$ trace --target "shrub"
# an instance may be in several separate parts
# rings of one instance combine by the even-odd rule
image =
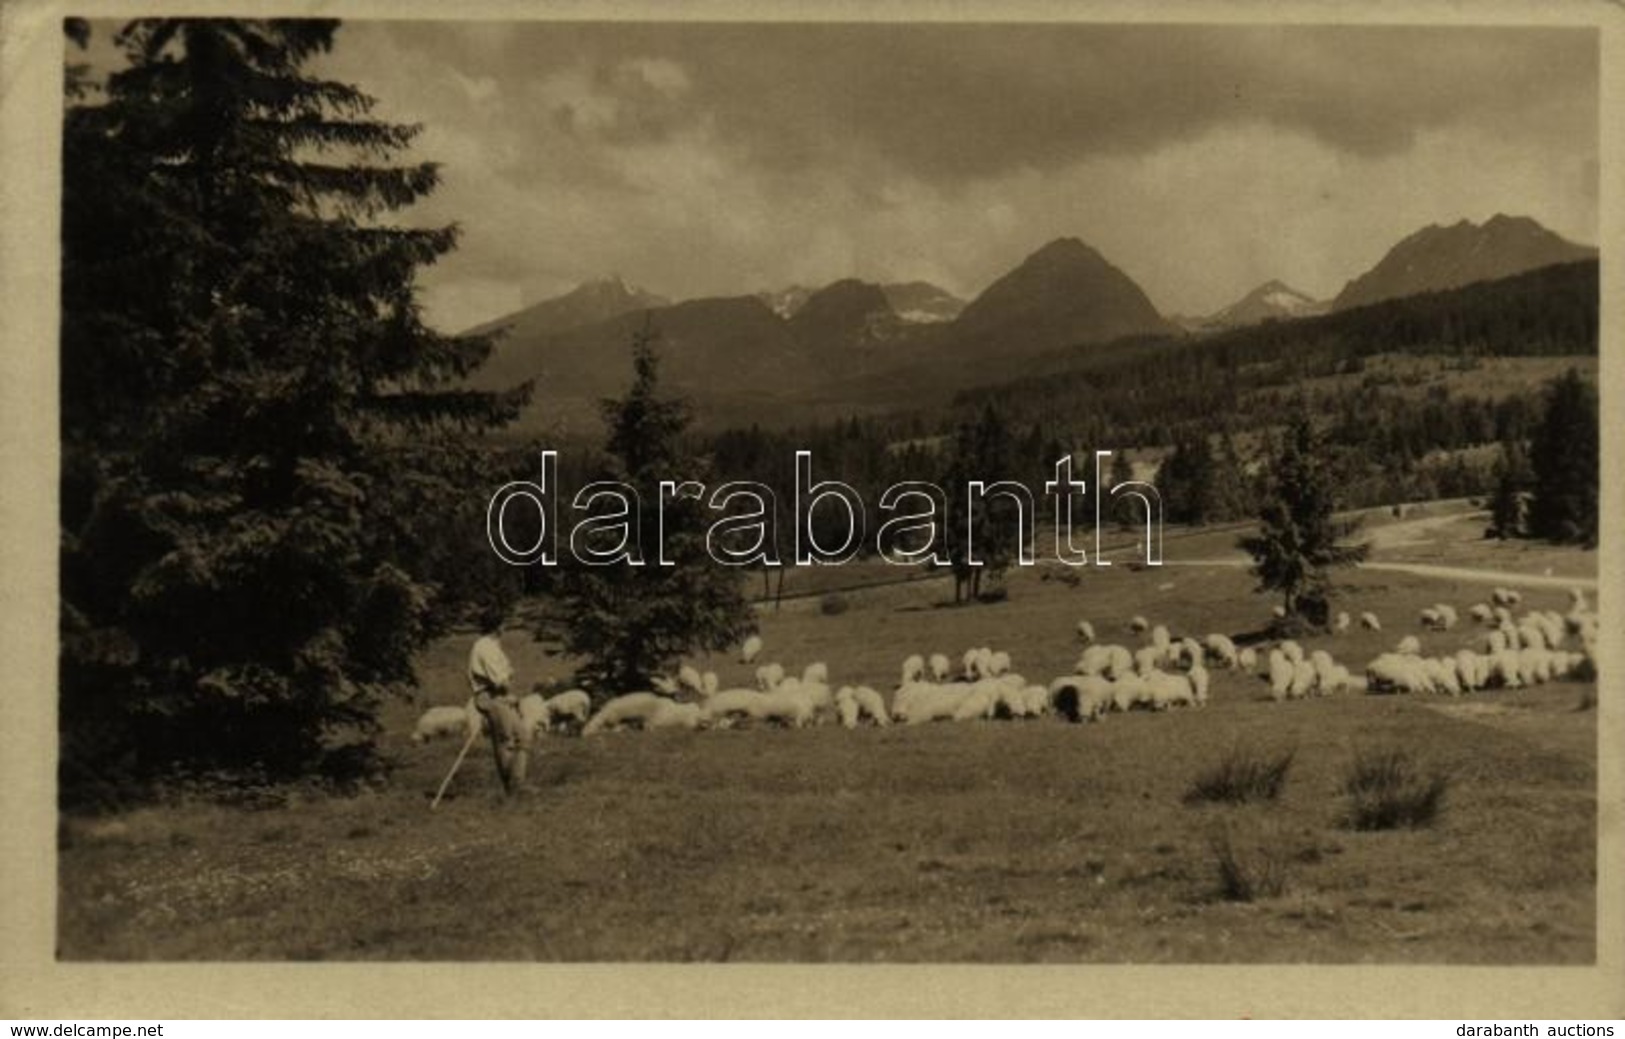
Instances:
[[[1286,858],[1268,844],[1261,844],[1247,850],[1240,849],[1227,831],[1210,838],[1209,842],[1219,881],[1219,894],[1228,901],[1251,902],[1262,897],[1274,897],[1283,893],[1287,885]]]
[[[1295,756],[1293,749],[1273,754],[1266,752],[1234,747],[1216,765],[1198,774],[1187,790],[1184,800],[1188,803],[1201,801],[1231,803],[1277,799]]]
[[[820,610],[823,615],[830,616],[836,616],[845,613],[849,607],[849,600],[841,593],[832,592],[824,595],[820,601]]]
[[[1379,830],[1426,827],[1433,823],[1442,807],[1449,782],[1449,776],[1438,770],[1421,768],[1406,752],[1397,750],[1377,750],[1358,753],[1346,775],[1343,790],[1351,799],[1348,824],[1356,830]]]

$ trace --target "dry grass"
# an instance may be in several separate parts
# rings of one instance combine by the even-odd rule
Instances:
[[[1357,830],[1383,830],[1427,827],[1434,823],[1443,807],[1450,780],[1446,773],[1418,765],[1407,750],[1385,748],[1359,751],[1346,773],[1343,790],[1349,798],[1348,825]]]
[[[196,803],[65,823],[60,860],[59,945],[65,960],[253,960],[878,961],[1591,963],[1595,956],[1597,711],[1573,711],[1582,683],[1480,695],[1470,702],[1507,707],[1493,716],[1449,712],[1428,697],[1339,697],[1274,704],[1258,677],[1215,669],[1208,708],[1114,716],[1103,726],[988,721],[892,729],[646,733],[541,741],[533,769],[534,797],[501,803],[488,752],[470,755],[437,812],[427,805],[458,747],[408,742],[412,721],[426,704],[461,702],[465,636],[436,645],[423,657],[424,694],[385,715],[385,747],[397,763],[389,784],[352,798],[292,798],[257,812]],[[1077,619],[1091,618],[1102,640],[1136,645],[1121,624],[1138,612],[1180,634],[1256,631],[1270,610],[1240,568],[1171,566],[1136,573],[1123,566],[1083,570],[1077,588],[1027,572],[1012,575],[1007,603],[938,609],[948,587],[924,580],[849,594],[846,614],[822,616],[817,596],[762,614],[763,662],[828,662],[832,683],[892,688],[902,657],[988,645],[1011,652],[1017,670],[1039,683],[1072,669]],[[1449,807],[1429,828],[1351,833],[1337,818],[1351,745],[1395,749],[1453,774]],[[1230,853],[1257,899],[1251,905],[1215,897],[1215,852],[1184,800],[1193,772],[1236,747],[1295,747],[1289,777],[1272,800],[1220,810],[1236,828]],[[1389,631],[1305,639],[1355,667],[1391,645],[1424,604],[1476,602],[1484,588],[1385,572],[1349,574],[1344,605],[1393,619]],[[572,662],[515,633],[508,637],[521,684],[568,677]],[[754,668],[723,654],[692,661],[730,685],[749,684]],[[1454,650],[1470,632],[1421,635],[1428,652]],[[1565,594],[1530,590],[1526,607],[1566,609]],[[1203,558],[1200,535],[1168,558]],[[1283,874],[1284,895],[1272,896],[1271,868]]]
[[[1279,796],[1295,755],[1293,750],[1272,753],[1239,747],[1232,748],[1213,766],[1199,773],[1192,781],[1185,795],[1186,802],[1221,802],[1235,804],[1251,801],[1274,800]]]

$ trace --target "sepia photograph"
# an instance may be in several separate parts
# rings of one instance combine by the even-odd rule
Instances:
[[[1155,23],[1117,6],[594,8],[538,4],[427,18],[339,4],[290,11],[36,6],[8,23],[58,93],[28,117],[48,204],[8,207],[12,295],[49,316],[5,345],[45,374],[10,387],[7,453],[34,458],[36,538],[7,535],[30,599],[5,607],[29,655],[38,732],[4,804],[38,800],[5,863],[40,865],[45,973],[161,965],[181,990],[195,967],[320,964],[320,988],[347,965],[453,964],[459,972],[591,964],[600,990],[654,977],[624,1003],[470,1002],[452,1014],[806,1014],[777,972],[748,993],[660,993],[734,977],[717,969],[814,968],[820,993],[854,978],[857,1005],[960,1014],[959,970],[983,1017],[1030,1014],[998,985],[1054,986],[1048,1015],[1159,1014],[1071,988],[1132,966],[1135,992],[1186,984],[1194,968],[1257,968],[1199,997],[1207,1016],[1455,1014],[1543,991],[1610,1017],[1622,1012],[1618,850],[1618,508],[1604,461],[1611,320],[1603,254],[1618,247],[1617,90],[1603,73],[1618,11],[1581,3],[1441,9],[1183,6]],[[1391,986],[1389,1002],[1297,1004],[1259,980],[1272,971],[1355,967]],[[0,1009],[19,1017],[34,998],[8,969]],[[1502,968],[1452,993],[1447,968]],[[254,1007],[247,980],[221,1007]]]

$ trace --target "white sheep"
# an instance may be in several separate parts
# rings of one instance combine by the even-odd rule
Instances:
[[[1049,708],[1069,721],[1097,721],[1112,706],[1114,699],[1114,688],[1112,682],[1099,675],[1066,675],[1053,680],[1046,691],[1046,700]]]
[[[698,728],[702,720],[703,714],[701,705],[697,703],[679,703],[667,700],[643,721],[644,729],[662,729],[679,728],[692,730]]]
[[[851,687],[842,686],[833,695],[839,722],[846,729],[856,729],[859,718],[859,709],[852,695]]]
[[[775,721],[793,728],[800,728],[810,723],[813,719],[815,708],[807,689],[794,679],[790,679],[762,695],[756,703],[757,711],[754,717],[766,721]]]
[[[757,667],[755,674],[758,689],[765,692],[779,685],[785,679],[785,672],[783,666],[777,663],[771,663]]]
[[[851,697],[859,708],[861,714],[867,716],[878,726],[888,726],[891,721],[883,699],[879,692],[867,686],[858,686],[850,690]]]
[[[1427,691],[1430,685],[1420,657],[1391,653],[1384,653],[1370,661],[1366,667],[1366,682],[1368,691],[1374,693],[1390,691],[1404,693]]]
[[[582,730],[582,736],[590,736],[606,729],[633,724],[643,726],[668,704],[673,703],[669,699],[651,692],[633,692],[611,699],[593,715]]]
[[[1171,639],[1169,631],[1165,625],[1157,624],[1150,631],[1150,644],[1156,647],[1166,655],[1171,643]]]
[[[1446,603],[1440,603],[1433,606],[1440,618],[1443,630],[1452,630],[1458,623],[1459,617],[1454,607]]]
[[[942,684],[919,682],[903,686],[894,696],[891,712],[892,719],[912,725],[952,718],[960,703],[972,687],[962,683]]]
[[[1113,709],[1120,711],[1128,711],[1137,706],[1152,707],[1153,703],[1151,692],[1143,677],[1130,674],[1112,681],[1113,701]]]
[[[1232,640],[1228,637],[1219,633],[1210,633],[1205,640],[1205,648],[1212,657],[1214,661],[1230,669],[1236,669],[1239,665],[1237,650]]]
[[[1163,659],[1163,652],[1157,647],[1153,645],[1146,645],[1135,651],[1133,655],[1135,673],[1143,676],[1158,668]]]
[[[741,647],[739,662],[747,665],[752,664],[763,648],[762,639],[757,634],[752,634],[745,639]]]
[[[933,653],[929,659],[930,672],[934,680],[939,683],[947,681],[951,673],[951,664],[947,656],[941,653]]]
[[[467,737],[474,727],[482,725],[482,717],[475,708],[471,710],[471,700],[469,705],[455,706],[436,706],[428,708],[418,719],[410,738],[415,744],[446,736]]]
[[[1150,624],[1143,615],[1135,615],[1129,619],[1127,626],[1130,633],[1139,634],[1149,630]]]
[[[1367,611],[1361,613],[1360,618],[1361,627],[1366,630],[1373,631],[1381,631],[1381,626],[1380,621],[1374,612]]]
[[[800,680],[805,684],[828,683],[828,670],[826,664],[822,662],[815,662],[806,666]]]
[[[1298,660],[1292,664],[1293,674],[1288,693],[1288,699],[1298,699],[1308,697],[1316,691],[1318,677],[1313,664],[1306,660]]]
[[[1339,611],[1336,616],[1334,624],[1334,632],[1337,634],[1344,634],[1349,630],[1351,622],[1350,614],[1346,611]]]
[[[1294,673],[1293,663],[1277,648],[1269,650],[1268,659],[1268,680],[1270,685],[1272,698],[1278,701],[1286,699],[1290,692]]]
[[[1426,628],[1433,630],[1442,629],[1442,619],[1436,607],[1426,607],[1421,610],[1419,616],[1419,622]]]
[[[1156,671],[1144,676],[1144,684],[1149,695],[1152,708],[1159,711],[1168,709],[1175,706],[1193,706],[1198,702],[1191,682],[1187,676]]]
[[[547,723],[551,728],[564,718],[577,725],[585,725],[589,717],[591,704],[590,695],[583,689],[570,689],[548,698],[545,702],[547,714]]]
[[[680,688],[680,682],[666,675],[656,674],[650,678],[651,687],[657,692],[668,697],[676,695]]]
[[[541,695],[533,692],[520,698],[518,705],[518,710],[523,726],[533,734],[546,731],[551,721],[545,698]]]
[[[1257,668],[1258,661],[1256,648],[1249,646],[1239,650],[1237,657],[1237,662],[1240,669],[1251,672]]]
[[[1490,605],[1486,603],[1481,602],[1475,604],[1469,608],[1469,616],[1474,620],[1482,624],[1491,623],[1494,615]]]
[[[702,679],[698,670],[691,665],[685,663],[680,666],[678,674],[678,684],[693,692],[698,693],[702,692]]]
[[[1286,619],[1287,613],[1285,606],[1281,604],[1277,604],[1271,609],[1272,616],[1278,620]]]
[[[1197,706],[1206,706],[1210,684],[1210,675],[1206,668],[1199,661],[1186,673],[1192,687]]]
[[[921,655],[915,654],[906,658],[901,667],[901,676],[899,684],[903,685],[911,682],[923,680],[925,674],[926,662]]]
[[[988,660],[987,671],[990,676],[999,676],[1008,673],[1011,665],[1011,658],[1008,652],[999,651],[991,654]]]
[[[1416,656],[1420,654],[1421,648],[1419,639],[1413,635],[1407,635],[1401,639],[1395,651],[1401,654]]]
[[[1305,659],[1305,655],[1301,645],[1294,640],[1289,639],[1280,643],[1279,648],[1288,661],[1295,665]]]
[[[761,716],[761,701],[765,694],[755,689],[734,688],[721,690],[709,697],[702,706],[702,720],[709,725],[725,725],[740,717],[754,719]]]
[[[1086,645],[1093,643],[1095,639],[1095,631],[1091,623],[1087,620],[1080,620],[1077,625],[1077,632],[1082,642]]]

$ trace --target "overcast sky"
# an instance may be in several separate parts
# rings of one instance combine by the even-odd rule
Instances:
[[[1332,27],[827,25],[348,22],[317,72],[355,82],[379,99],[381,117],[424,124],[416,154],[444,163],[444,183],[413,219],[463,225],[461,249],[423,278],[432,320],[458,329],[609,273],[672,298],[733,294],[854,276],[872,280],[930,280],[968,298],[1051,238],[1079,236],[1134,278],[1163,313],[1210,313],[1270,277],[1324,297],[1376,262],[1397,239],[1426,224],[1524,213],[1573,240],[1596,244],[1598,59],[1592,30]]]

